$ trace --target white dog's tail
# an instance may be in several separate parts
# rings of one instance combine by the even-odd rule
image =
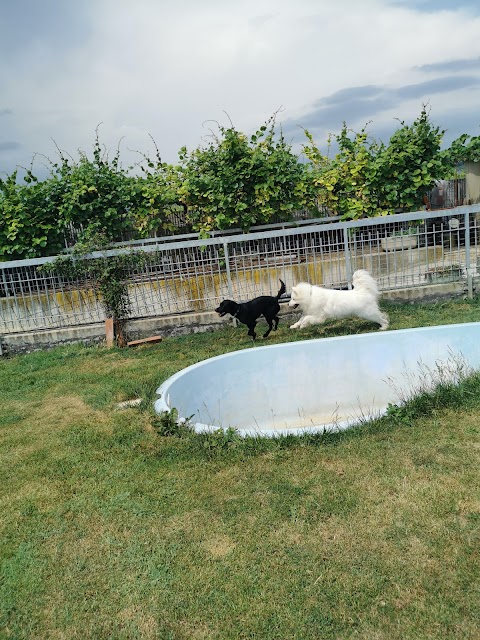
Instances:
[[[376,299],[378,299],[380,294],[378,288],[376,280],[365,270],[361,269],[354,272],[352,278],[352,282],[354,289],[359,292],[362,291],[369,294]]]

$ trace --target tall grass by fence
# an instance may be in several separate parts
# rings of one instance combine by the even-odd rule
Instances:
[[[279,279],[285,280],[288,293],[292,285],[302,280],[329,287],[351,286],[351,276],[356,269],[365,268],[377,279],[381,290],[419,287],[443,281],[461,281],[472,296],[474,280],[478,273],[480,204],[439,211],[426,211],[348,222],[326,220],[303,220],[293,224],[269,225],[246,234],[216,235],[208,240],[200,240],[189,234],[126,243],[119,251],[144,250],[149,256],[147,268],[127,274],[132,305],[131,318],[137,318],[213,310],[224,297],[245,300],[261,294],[277,293]],[[38,266],[53,261],[52,257],[0,263],[0,333],[4,334],[81,325],[104,320],[101,302],[87,278],[70,282],[59,275],[42,273]]]

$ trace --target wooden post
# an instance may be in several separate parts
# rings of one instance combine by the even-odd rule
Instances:
[[[114,345],[115,339],[115,335],[113,318],[107,318],[106,317],[105,322],[106,344],[107,348],[112,348]]]

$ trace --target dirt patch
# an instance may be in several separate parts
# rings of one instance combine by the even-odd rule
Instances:
[[[103,412],[93,409],[86,404],[84,400],[77,396],[69,395],[67,396],[55,396],[46,398],[43,403],[35,408],[32,412],[32,420],[37,427],[48,429],[51,430],[53,425],[56,430],[65,428],[74,423],[89,417],[97,424],[107,422],[108,418]]]
[[[210,553],[213,558],[221,558],[226,556],[232,552],[235,549],[236,545],[228,536],[217,536],[204,542],[202,545],[205,550]]]
[[[142,638],[148,639],[149,638],[157,638],[158,625],[153,616],[147,615],[137,606],[132,606],[122,610],[118,614],[120,621],[128,625],[134,624],[138,629]]]
[[[79,365],[77,371],[80,373],[94,374],[96,376],[107,375],[113,371],[120,370],[131,370],[138,368],[139,364],[137,360],[132,360],[106,357],[101,359],[98,358],[86,361]]]

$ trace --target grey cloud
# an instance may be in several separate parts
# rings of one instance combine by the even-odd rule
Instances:
[[[3,116],[11,115],[13,114],[13,110],[8,108],[0,108],[0,117]]]
[[[365,86],[347,88],[319,100],[314,103],[312,110],[301,117],[300,125],[307,128],[321,127],[328,130],[337,129],[341,126],[343,121],[349,122],[363,118],[370,119],[374,114],[394,106],[398,99],[389,89],[378,86],[369,85]],[[287,121],[284,126],[288,129],[291,123]]]
[[[2,15],[0,23],[0,51],[12,56],[16,52],[22,52],[36,40],[44,41],[51,48],[70,48],[83,41],[90,28],[88,21],[88,13],[85,9],[89,1],[80,3],[58,2],[58,0],[24,0],[20,2],[8,2],[2,3]]]
[[[445,61],[440,63],[428,64],[415,67],[416,70],[427,72],[450,72],[474,70],[480,70],[480,57],[476,58],[465,59]]]
[[[351,100],[356,100],[371,99],[377,96],[384,90],[382,87],[373,85],[364,85],[366,86],[352,87],[340,90],[331,95],[316,101],[313,105],[321,107],[327,105],[334,105],[343,104]]]
[[[298,130],[297,125],[314,130],[318,129],[330,131],[339,129],[344,121],[348,124],[355,124],[362,120],[366,122],[373,119],[380,113],[398,106],[403,100],[416,99],[427,101],[432,95],[453,92],[462,89],[476,88],[480,86],[480,79],[473,76],[463,76],[454,75],[396,88],[372,85],[346,88],[331,95],[316,101],[311,110],[298,119],[295,124],[291,119],[284,122],[283,129],[286,136]]]
[[[443,140],[445,145],[449,145],[455,139],[464,133],[468,133],[473,136],[480,136],[480,115],[477,108],[460,109],[453,111],[439,112],[435,119],[436,122],[441,124],[441,128],[445,130],[444,138]]]
[[[477,0],[464,0],[460,3],[456,0],[394,0],[391,4],[399,6],[405,6],[423,12],[437,12],[443,10],[447,10],[456,11],[467,8],[478,14],[479,8]]]
[[[21,144],[15,141],[7,141],[5,142],[0,142],[0,152],[3,152],[17,150],[21,148],[22,146]]]
[[[430,80],[417,84],[407,85],[396,90],[397,95],[401,98],[405,99],[427,97],[433,94],[442,93],[446,93],[463,89],[478,87],[480,84],[479,78],[472,76],[462,76],[452,75]]]

